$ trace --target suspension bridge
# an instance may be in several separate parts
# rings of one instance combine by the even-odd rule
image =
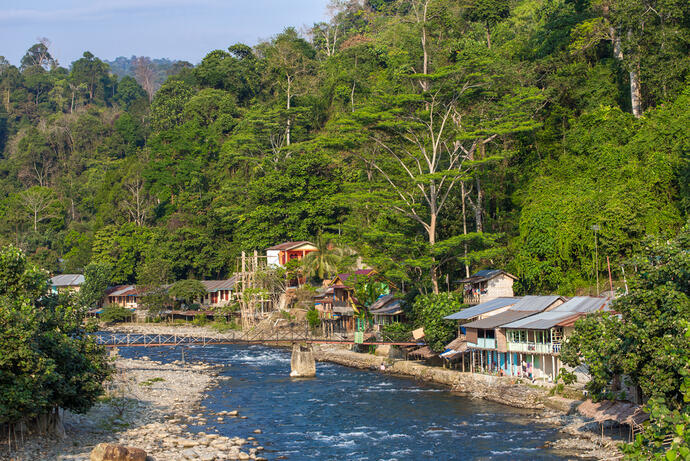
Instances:
[[[97,343],[106,347],[154,347],[167,346],[171,347],[184,346],[207,346],[241,344],[263,344],[268,343],[273,344],[288,345],[296,343],[319,344],[344,344],[415,346],[423,346],[424,342],[406,342],[379,340],[367,340],[357,341],[348,339],[326,338],[311,335],[307,332],[299,332],[294,331],[256,332],[233,331],[228,333],[203,335],[167,334],[121,333],[98,332],[95,336]]]

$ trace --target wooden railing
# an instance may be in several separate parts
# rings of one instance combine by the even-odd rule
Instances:
[[[479,304],[481,300],[481,296],[479,295],[471,295],[465,294],[463,300],[464,304],[473,305]]]

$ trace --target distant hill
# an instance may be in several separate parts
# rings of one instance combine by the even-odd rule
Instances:
[[[192,66],[184,61],[172,60],[165,58],[147,58],[150,62],[154,76],[155,89],[158,89],[169,75],[179,72],[180,66]],[[128,58],[121,56],[112,61],[105,61],[110,67],[112,72],[121,79],[125,76],[138,77],[135,73],[135,63],[138,57],[134,55]]]

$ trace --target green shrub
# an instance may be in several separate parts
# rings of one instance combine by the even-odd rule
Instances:
[[[203,326],[207,324],[208,323],[208,319],[206,315],[204,314],[197,314],[196,316],[195,314],[193,321],[191,322],[195,325],[199,326]]]
[[[442,352],[446,344],[455,338],[457,334],[457,326],[454,321],[444,320],[444,317],[459,311],[464,307],[462,301],[462,295],[458,293],[441,293],[437,295],[433,294],[421,295],[416,297],[413,306],[413,311],[416,325],[423,327],[427,344],[434,352]]]
[[[307,312],[307,316],[306,317],[310,328],[314,329],[320,326],[321,322],[318,311],[314,308],[312,308]]]
[[[412,335],[413,325],[406,323],[400,323],[396,322],[391,324],[382,326],[383,337],[387,340],[397,342],[404,342],[412,340]]]
[[[109,305],[103,309],[100,315],[100,319],[105,322],[111,323],[112,322],[121,322],[125,321],[129,319],[133,316],[133,312],[125,308],[118,305]]]
[[[563,384],[568,385],[574,384],[577,380],[577,378],[575,374],[566,370],[565,368],[561,368],[557,377],[557,381],[560,380]]]

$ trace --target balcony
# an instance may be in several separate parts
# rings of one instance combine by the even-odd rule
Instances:
[[[492,338],[478,338],[477,341],[477,346],[475,347],[486,349],[496,349],[496,340]]]
[[[529,343],[522,343],[508,342],[507,347],[508,351],[513,352],[531,353],[548,354],[552,354],[554,350],[554,345],[550,344],[539,344],[531,342]],[[559,348],[560,351],[560,345]]]
[[[463,300],[464,304],[471,305],[476,305],[480,303],[481,301],[481,295],[477,295],[465,294]]]

